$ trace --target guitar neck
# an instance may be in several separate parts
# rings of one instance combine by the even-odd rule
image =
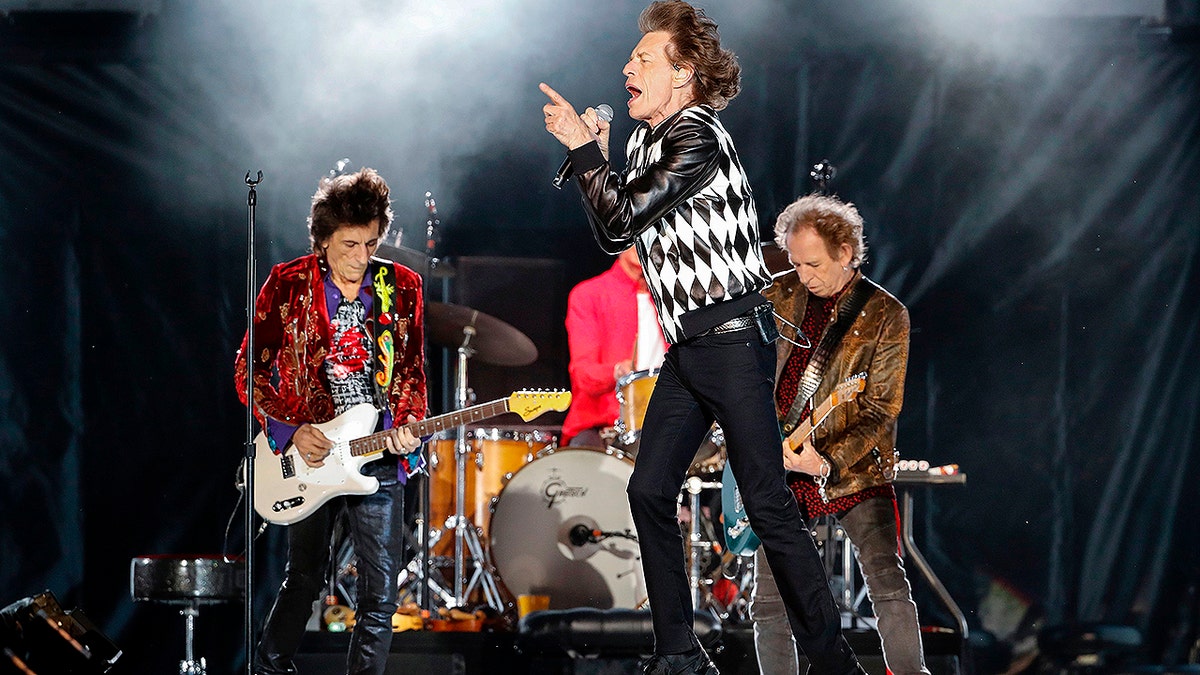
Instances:
[[[790,451],[799,452],[806,438],[812,434],[815,426],[825,419],[835,406],[834,396],[824,399],[824,401],[812,411],[811,415],[800,424],[784,441],[784,446]]]
[[[406,424],[402,428],[408,429],[419,439],[447,429],[464,425],[497,416],[510,411],[509,400],[505,398],[473,406],[442,415]],[[355,456],[363,456],[380,453],[386,450],[386,437],[390,435],[391,431],[383,431],[350,441],[351,454]]]

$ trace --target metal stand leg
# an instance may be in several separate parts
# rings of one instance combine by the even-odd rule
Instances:
[[[834,537],[840,547],[841,557],[841,572],[843,580],[841,603],[850,616],[852,625],[855,620],[862,620],[857,610],[857,604],[855,600],[855,571],[853,550],[846,530],[839,523],[835,528]]]
[[[482,587],[488,605],[501,612],[505,609],[495,580],[486,562],[484,551],[474,526],[465,516],[465,495],[467,456],[469,450],[465,426],[459,426],[455,447],[455,514],[447,519],[447,527],[453,527],[455,539],[454,554],[454,606],[464,607],[471,592],[478,584]],[[476,332],[474,325],[468,325],[463,328],[464,339],[458,350],[456,377],[456,402],[459,410],[470,405],[470,391],[467,385],[467,361],[475,352],[470,344]],[[466,556],[470,553],[474,570],[470,579],[466,578]]]
[[[199,613],[197,604],[191,604],[179,611],[185,620],[185,659],[180,662],[180,675],[206,675],[206,663],[204,658],[194,659],[194,638],[195,620]]]
[[[474,562],[474,572],[465,589],[464,595],[468,597],[473,589],[478,586],[482,589],[487,604],[498,611],[504,611],[503,601],[494,577],[490,571],[490,562],[486,557],[484,548],[475,528],[471,527],[465,529],[466,544]]]
[[[836,604],[842,615],[843,627],[854,627],[859,624],[874,628],[872,620],[862,616],[858,609],[866,596],[866,588],[857,590],[855,559],[851,542],[845,528],[832,516],[824,516],[819,519],[825,529],[826,535],[820,550],[826,573],[830,580]],[[833,584],[834,579],[841,579],[841,588],[836,588]]]
[[[692,596],[693,608],[699,610],[701,605],[701,550],[701,540],[699,516],[700,503],[699,498],[699,489],[693,491],[689,485],[688,491],[690,495],[690,507],[691,513],[689,539],[689,582]]]
[[[905,550],[942,603],[952,615],[957,623],[964,646],[969,635],[969,631],[966,618],[962,611],[955,602],[920,552],[913,537],[912,530],[913,497],[910,490],[903,490],[902,528],[902,539]]]
[[[688,543],[689,571],[689,581],[694,609],[700,609],[703,601],[701,591],[703,584],[701,578],[701,555],[704,544],[701,532],[700,520],[701,516],[699,495],[703,489],[720,489],[723,485],[719,482],[706,482],[697,477],[693,476],[685,481],[684,489],[689,495],[689,506],[691,513]]]
[[[414,557],[400,573],[397,586],[403,591],[407,590],[423,609],[430,605],[429,600],[436,596],[442,606],[451,607],[455,599],[453,593],[447,588],[445,583],[435,571],[428,557],[419,555]],[[415,526],[427,542],[423,541],[421,545],[428,551],[441,539],[441,530],[428,531],[423,519],[416,519]],[[427,599],[426,591],[429,595]]]

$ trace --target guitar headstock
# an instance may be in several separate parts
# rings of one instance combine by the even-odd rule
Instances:
[[[508,398],[508,406],[510,411],[517,414],[525,421],[529,421],[548,411],[552,410],[561,412],[567,410],[571,402],[571,392],[558,390],[540,391],[522,390],[513,393]]]
[[[838,384],[831,397],[836,405],[855,399],[859,393],[865,389],[866,372],[862,372],[853,376]]]

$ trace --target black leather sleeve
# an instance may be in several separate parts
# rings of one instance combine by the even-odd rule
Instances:
[[[577,176],[591,227],[599,245],[608,253],[618,253],[633,243],[637,235],[663,217],[710,182],[718,169],[719,145],[713,127],[685,116],[674,123],[667,131],[662,144],[661,158],[639,176],[627,183],[606,163]]]

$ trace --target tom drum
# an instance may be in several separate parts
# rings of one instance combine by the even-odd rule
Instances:
[[[499,494],[507,477],[532,460],[538,453],[556,447],[557,439],[551,432],[524,428],[474,428],[467,431],[467,447],[464,492],[464,512],[467,518],[483,529],[486,536],[491,501]],[[436,459],[432,460],[430,491],[431,516],[429,522],[431,527],[441,527],[455,511],[455,439],[436,440],[430,451]],[[433,548],[435,554],[449,555],[453,550],[453,537],[443,537]]]
[[[636,451],[636,446],[643,424],[649,400],[658,379],[659,369],[652,369],[632,372],[625,375],[618,380],[616,386],[616,394],[619,405],[619,418],[616,423],[617,442],[620,446]]]

